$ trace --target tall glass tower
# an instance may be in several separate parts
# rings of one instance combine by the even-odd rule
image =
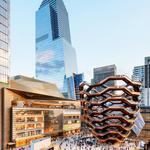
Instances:
[[[79,74],[77,74],[73,73],[73,76],[72,76],[68,78],[67,77],[68,87],[68,93],[69,97],[74,98],[72,99],[79,100],[80,98],[79,89],[80,83],[84,81],[84,74],[83,73]]]
[[[10,1],[8,0],[0,0],[0,83],[8,84],[9,75],[9,71],[10,67],[9,63],[10,59],[9,54],[9,35],[10,17]],[[2,126],[3,126],[2,120],[2,116],[0,116],[0,149],[4,149],[4,138],[5,137],[1,136],[3,132]],[[2,112],[1,110],[5,110],[3,109],[2,108],[2,102],[0,101],[0,112]]]
[[[9,55],[9,28],[10,22],[9,24],[10,12],[10,1],[8,0],[0,0],[0,82],[7,83],[8,83],[9,75],[9,71],[10,67],[9,62],[10,64],[9,60],[10,62]]]
[[[64,4],[62,0],[43,0],[39,8],[36,13],[36,77],[41,80],[49,82],[54,83],[58,86],[61,91],[61,92],[66,94],[68,91],[67,78],[71,76],[72,76],[73,73],[77,73],[76,53],[74,48],[73,48],[71,44],[70,29],[69,25],[68,14]]]

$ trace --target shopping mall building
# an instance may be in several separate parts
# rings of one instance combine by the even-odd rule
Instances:
[[[15,147],[18,149],[25,146],[29,146],[33,141],[44,138],[51,137],[63,136],[65,135],[78,133],[80,130],[80,102],[69,99],[64,98],[62,94],[59,91],[57,87],[53,84],[22,76],[15,76],[6,87],[1,87],[0,98],[1,96],[0,107],[0,134],[0,143],[1,149],[7,149],[7,147]]]

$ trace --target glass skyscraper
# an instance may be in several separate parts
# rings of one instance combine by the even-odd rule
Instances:
[[[84,74],[82,73],[80,74],[74,74],[74,78],[75,88],[76,100],[79,100],[80,99],[80,95],[79,92],[80,92],[79,88],[80,84],[84,81]]]
[[[146,106],[150,106],[150,56],[146,57],[145,58],[144,73],[144,105]]]
[[[68,96],[73,99],[79,100],[80,98],[80,96],[79,91],[80,93],[79,89],[80,83],[84,81],[84,74],[83,73],[79,74],[72,73],[74,74],[73,75],[71,77],[67,78],[68,90]]]
[[[93,77],[95,77],[91,80],[92,84],[98,83],[99,82],[103,80],[108,77],[116,75],[117,70],[116,65],[107,65],[109,66],[104,66],[96,68],[93,69]],[[110,82],[106,84],[109,86],[116,84],[114,82],[114,81],[110,81]]]
[[[69,25],[68,14],[64,4],[62,0],[43,0],[43,1],[40,6],[36,13],[36,77],[41,80],[49,82],[54,83],[58,86],[62,93],[68,93],[67,88],[68,90],[67,79],[68,77],[72,76],[72,74],[77,72],[76,52],[75,51],[71,44],[70,29]]]
[[[132,80],[133,79],[135,81],[140,81],[142,84],[141,88],[140,86],[141,90],[140,88],[141,92],[140,98],[141,100],[141,105],[144,105],[144,78],[145,74],[144,76],[145,72],[144,65],[140,66],[135,66],[133,70]]]
[[[0,0],[0,82],[7,83],[8,83],[9,75],[9,71],[10,67],[9,62],[10,64],[9,60],[10,62],[9,55],[9,28],[10,22],[9,24],[10,18],[9,20],[10,16],[10,1],[8,0]]]

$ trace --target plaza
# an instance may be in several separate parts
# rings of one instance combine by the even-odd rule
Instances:
[[[59,146],[59,149],[62,150],[140,150],[140,147],[139,149],[135,142],[131,142],[127,141],[123,144],[119,146],[116,146],[104,144],[99,144],[95,143],[97,142],[95,138],[94,138],[90,135],[85,136],[81,135],[74,135],[76,136],[72,136],[65,138],[58,138],[56,141],[56,142]]]

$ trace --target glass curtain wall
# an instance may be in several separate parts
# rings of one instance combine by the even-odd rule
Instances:
[[[9,75],[9,68],[10,70],[9,63],[10,63],[9,56],[9,35],[10,19],[10,1],[8,0],[0,0],[0,82],[7,83],[8,83]]]

